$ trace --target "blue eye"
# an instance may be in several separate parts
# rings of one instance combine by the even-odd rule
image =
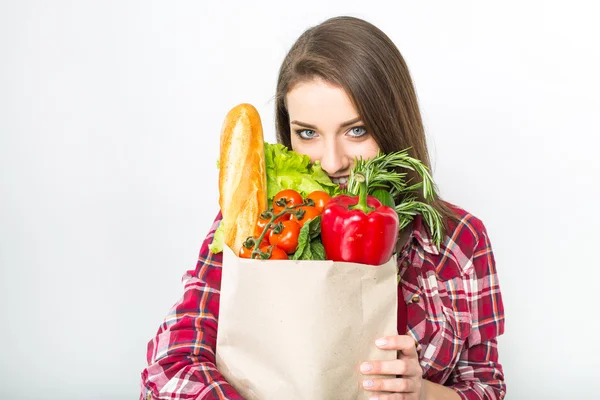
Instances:
[[[366,128],[361,126],[356,126],[358,127],[354,127],[349,130],[348,134],[353,137],[360,137],[364,136],[367,132]]]
[[[302,139],[305,140],[309,140],[315,137],[316,136],[316,132],[313,130],[308,129],[305,129],[301,130],[297,130],[295,131],[298,136]]]

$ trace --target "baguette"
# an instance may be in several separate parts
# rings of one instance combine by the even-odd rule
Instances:
[[[254,233],[255,225],[261,213],[267,209],[267,184],[262,124],[258,111],[251,104],[240,104],[229,111],[226,116],[222,127],[220,139],[219,201],[223,218],[224,244],[228,246],[237,254],[245,240]]]

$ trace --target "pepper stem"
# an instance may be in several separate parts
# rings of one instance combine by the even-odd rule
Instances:
[[[349,207],[351,209],[357,209],[367,213],[373,210],[373,208],[369,207],[367,203],[367,187],[366,178],[363,173],[357,172],[354,176],[355,181],[359,183],[358,189],[359,193],[358,192],[359,198],[357,204]]]

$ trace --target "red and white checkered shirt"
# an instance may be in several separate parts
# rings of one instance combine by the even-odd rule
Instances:
[[[498,363],[497,338],[504,330],[504,311],[493,254],[486,229],[480,220],[461,209],[455,208],[460,218],[459,223],[452,223],[439,253],[420,217],[415,219],[409,241],[398,255],[401,278],[399,289],[400,310],[406,310],[406,316],[399,315],[399,330],[413,336],[419,342],[418,351],[424,378],[452,388],[464,399],[503,399],[506,391],[502,366]],[[195,270],[189,271],[183,276],[184,288],[183,298],[175,304],[154,338],[148,344],[147,356],[148,366],[141,373],[141,399],[243,399],[215,368],[215,352],[218,320],[222,254],[213,255],[208,248],[221,217],[219,213],[201,249]]]

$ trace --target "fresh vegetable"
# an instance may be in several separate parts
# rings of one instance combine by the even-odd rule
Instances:
[[[419,160],[409,156],[409,149],[385,154],[380,152],[377,156],[366,160],[361,158],[355,160],[353,170],[349,177],[347,193],[357,195],[361,182],[355,179],[358,173],[366,179],[367,193],[378,197],[384,204],[389,203],[389,197],[381,191],[387,191],[395,203],[394,207],[399,219],[399,230],[403,229],[413,220],[416,215],[421,214],[432,235],[433,242],[439,249],[443,236],[443,222],[441,214],[427,202],[434,200],[434,182],[427,167]],[[421,181],[414,183],[406,180],[407,173],[402,171],[411,170],[416,172],[421,177]],[[414,193],[418,190],[422,190],[422,202]]]
[[[326,192],[322,191],[314,191],[307,196],[307,200],[308,198],[314,202],[314,206],[320,213],[322,212],[325,205],[331,200],[331,196]]]
[[[266,251],[273,251],[270,246],[265,246],[264,241],[289,255],[293,260],[325,260],[325,251],[320,239],[320,229],[321,213],[315,208],[313,200],[300,196],[296,191],[285,189],[275,195],[273,201],[273,207],[264,211],[256,225],[254,237],[248,237],[239,252],[239,257],[259,259],[273,259],[272,254]],[[279,212],[275,212],[275,207],[278,207]]]
[[[398,236],[399,226],[398,215],[393,208],[383,205],[377,198],[367,195],[366,177],[360,173],[355,173],[354,178],[359,184],[359,196],[340,195],[333,198],[325,207],[321,219],[321,237],[327,258],[334,261],[340,261],[353,262],[372,265],[382,265],[390,259],[395,249]]]
[[[224,224],[220,223],[215,232],[211,244],[209,245],[209,249],[213,254],[217,254],[223,251],[225,233],[224,229]]]
[[[294,189],[304,197],[315,191],[323,191],[331,195],[340,194],[339,186],[331,181],[329,177],[322,169],[319,162],[311,163],[310,158],[306,155],[302,155],[290,150],[282,144],[273,144],[265,143],[264,147],[267,181],[267,196],[269,200],[274,198],[277,193],[284,189]]]
[[[296,213],[292,214],[291,219],[292,221],[296,221],[301,227],[307,222],[315,218],[321,214],[317,208],[313,206],[308,205],[299,207]]]
[[[285,251],[277,246],[268,245],[264,245],[259,248],[264,256],[259,258],[263,259],[272,260],[278,259],[276,260],[285,260],[289,259],[289,258]]]
[[[239,258],[251,258],[252,248],[248,248],[243,245],[242,246],[238,254]]]
[[[256,224],[254,234],[255,236],[259,236],[263,232],[266,227],[266,225],[270,223],[271,219],[271,213],[267,212],[263,212],[259,217]]]
[[[257,237],[262,233],[268,223],[271,222],[271,217],[273,213],[269,211],[264,211],[260,216],[256,223],[254,235]],[[286,221],[290,219],[291,215],[286,213],[282,215],[274,221],[276,223]]]
[[[395,206],[395,202],[391,194],[388,190],[382,189],[375,189],[371,194],[371,195],[379,200],[382,204],[383,205],[388,206],[394,208]]]
[[[298,238],[301,227],[296,221],[288,220],[276,224],[269,232],[269,243],[278,247],[285,251],[287,254],[291,254],[295,252],[298,245]]]
[[[252,258],[252,253],[256,243],[258,242],[259,237],[249,237],[242,245],[239,251],[238,256],[241,258]],[[267,237],[263,237],[262,241],[260,243],[259,247],[267,246],[271,245],[270,244]]]
[[[276,215],[282,212],[284,208],[302,204],[303,203],[303,199],[300,193],[292,189],[284,189],[276,194],[273,199],[273,211]]]
[[[271,244],[266,236],[257,238],[249,237],[242,245],[238,253],[238,257],[243,258],[251,258],[267,260],[268,259],[288,259],[287,253],[283,249],[276,245]],[[256,244],[260,242],[260,245]]]
[[[321,216],[318,216],[304,224],[300,231],[298,242],[298,247],[292,258],[295,260],[326,260],[326,255],[325,250],[320,238],[321,230]]]
[[[259,221],[256,226],[256,238],[249,237],[244,244],[247,247],[252,247],[250,258],[269,259],[271,253],[266,254],[266,247],[262,245],[262,241],[267,239],[269,244],[278,248],[287,253],[292,253],[297,249],[300,226],[298,223],[289,219],[299,208],[305,204],[301,196],[297,192],[287,189],[276,194],[273,200],[273,207],[265,211],[261,213]],[[278,207],[279,211],[275,212],[274,207]],[[262,230],[257,229],[262,226]]]

